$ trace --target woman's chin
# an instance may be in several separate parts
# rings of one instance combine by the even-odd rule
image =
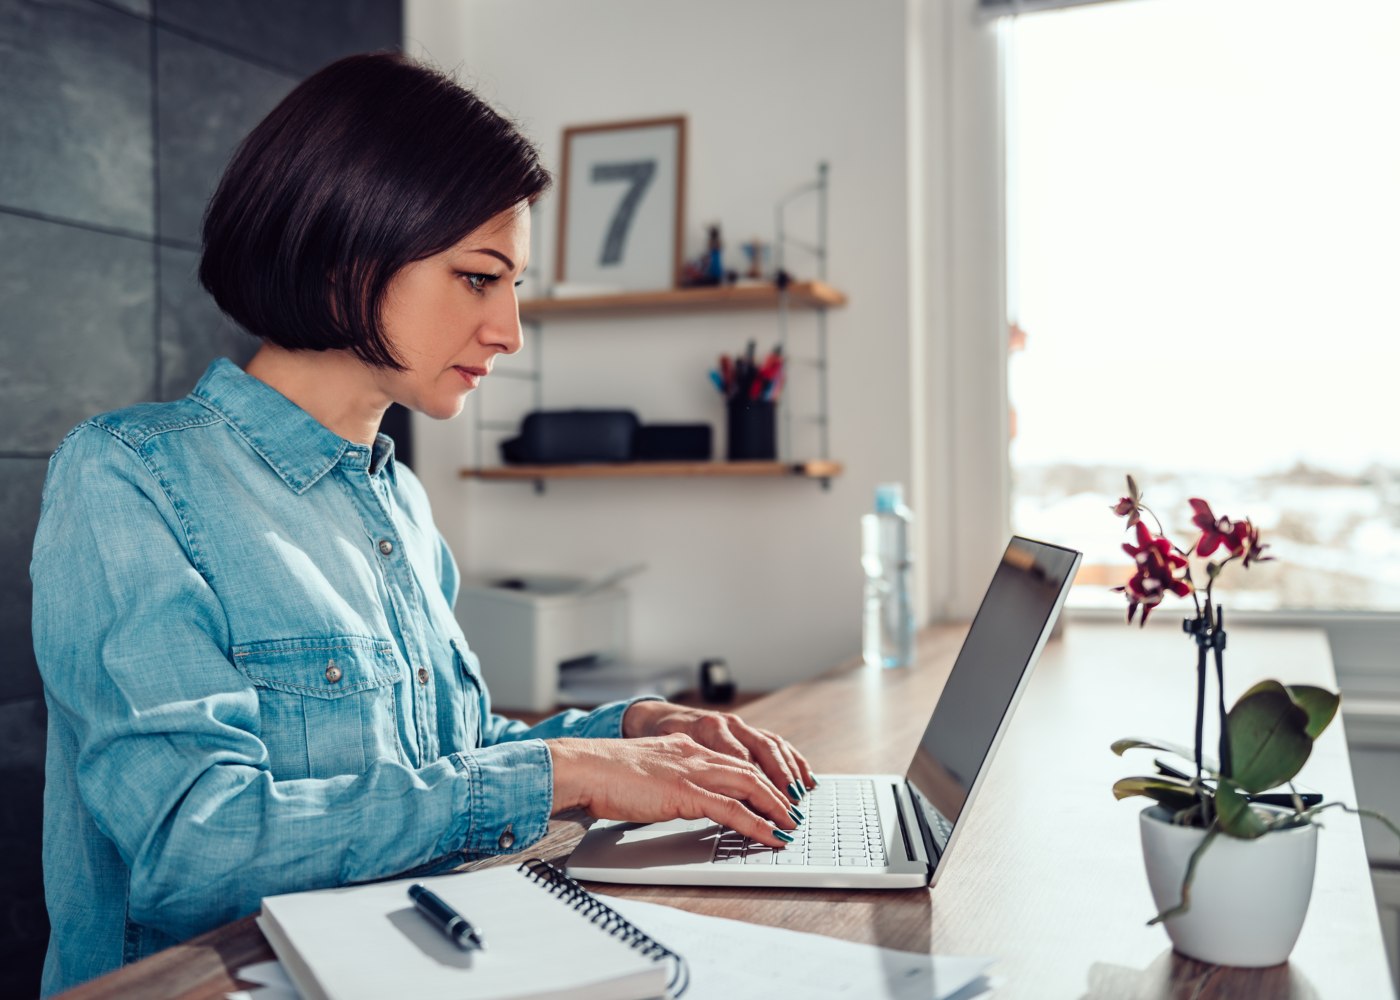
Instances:
[[[449,397],[427,400],[423,406],[417,410],[432,419],[441,420],[451,419],[461,413],[464,407],[466,392]]]

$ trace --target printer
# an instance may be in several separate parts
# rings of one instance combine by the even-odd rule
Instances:
[[[495,707],[537,712],[552,711],[559,700],[559,671],[569,666],[627,659],[629,633],[627,592],[612,581],[600,581],[574,577],[502,573],[464,577],[457,599],[456,616],[469,645],[478,657]]]

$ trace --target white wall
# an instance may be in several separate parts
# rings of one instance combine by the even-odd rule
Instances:
[[[684,113],[690,121],[686,213],[690,250],[698,250],[704,223],[721,221],[728,241],[772,233],[773,201],[813,176],[818,160],[831,162],[829,279],[850,295],[850,306],[831,314],[831,451],[848,469],[827,491],[801,480],[646,480],[555,482],[539,497],[526,485],[461,481],[455,470],[473,462],[472,406],[456,421],[415,423],[417,470],[432,497],[438,523],[467,571],[511,570],[590,573],[644,559],[651,568],[631,583],[633,652],[641,659],[684,663],[724,655],[745,688],[768,689],[811,675],[857,653],[859,639],[858,521],[880,480],[915,482],[908,250],[910,212],[906,118],[906,5],[893,0],[855,5],[846,0],[714,0],[700,5],[669,0],[477,0],[471,3],[408,0],[408,51],[457,71],[458,79],[519,122],[556,169],[565,125]],[[765,346],[777,339],[774,316],[720,315],[551,325],[544,333],[546,407],[628,405],[647,421],[709,421],[722,441],[723,410],[705,375],[719,351],[736,351],[752,336]],[[526,384],[491,380],[480,390],[489,419],[515,419],[531,406]],[[551,195],[537,207],[531,273],[552,275],[557,203]],[[815,344],[815,320],[798,315],[793,330],[793,353]],[[796,402],[811,401],[813,382],[794,368]],[[815,436],[798,435],[798,452],[814,452]],[[526,369],[532,363],[528,349],[506,362]],[[813,271],[796,258],[788,268],[800,276]]]

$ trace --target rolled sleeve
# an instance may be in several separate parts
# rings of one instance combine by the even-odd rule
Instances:
[[[578,709],[569,709],[547,718],[532,726],[518,720],[511,720],[496,714],[491,714],[485,729],[485,745],[496,745],[518,740],[565,738],[622,738],[622,722],[625,712],[631,705],[641,701],[666,700],[657,695],[644,695],[625,700],[612,702],[586,712]]]
[[[552,756],[542,739],[530,739],[451,755],[451,760],[460,772],[468,776],[471,790],[465,851],[477,855],[509,854],[534,844],[547,833],[553,800]]]

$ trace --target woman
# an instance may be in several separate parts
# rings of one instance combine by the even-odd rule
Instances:
[[[71,431],[51,461],[33,559],[35,645],[50,712],[43,856],[52,931],[42,991],[57,992],[257,909],[264,895],[451,868],[472,857],[518,852],[541,838],[553,813],[581,806],[595,816],[644,821],[705,816],[773,846],[791,839],[792,804],[813,781],[807,762],[783,740],[726,715],[642,699],[558,715],[532,728],[494,716],[478,664],[451,614],[459,576],[417,479],[395,460],[379,420],[394,401],[438,419],[454,416],[497,358],[522,347],[514,288],[529,259],[529,207],[550,183],[531,145],[469,91],[395,54],[342,59],[302,83],[249,135],[234,157],[206,213],[200,279],[224,311],[263,341],[245,371],[220,358],[186,399],[99,415]]]

